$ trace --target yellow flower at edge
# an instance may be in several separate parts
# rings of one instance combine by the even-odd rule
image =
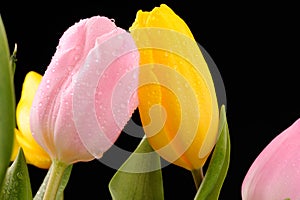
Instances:
[[[30,111],[35,94],[41,81],[42,77],[41,75],[35,72],[29,72],[26,76],[23,84],[21,97],[16,110],[16,118],[18,129],[15,129],[15,133],[13,150],[11,160],[14,160],[17,154],[19,147],[22,147],[26,158],[26,162],[40,168],[47,169],[51,166],[51,160],[49,156],[40,146],[35,140],[32,135],[30,129]]]
[[[140,72],[139,79],[140,83],[138,91],[139,103],[139,111],[144,130],[149,142],[154,150],[166,160],[189,170],[199,169],[203,166],[211,152],[216,142],[217,138],[219,118],[219,112],[214,85],[208,66],[190,30],[184,21],[177,15],[167,5],[163,4],[159,7],[155,7],[151,12],[138,11],[135,21],[129,29],[140,51]]]

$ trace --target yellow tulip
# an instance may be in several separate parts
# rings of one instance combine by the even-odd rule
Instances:
[[[47,169],[51,166],[51,160],[49,156],[40,146],[35,140],[32,135],[30,129],[30,111],[35,94],[41,81],[42,77],[41,75],[35,72],[29,72],[26,76],[23,85],[21,97],[16,110],[16,117],[18,129],[15,129],[15,136],[12,157],[11,159],[14,160],[17,154],[19,147],[23,149],[27,163],[31,164],[40,168]]]
[[[159,7],[155,7],[151,12],[138,11],[135,21],[129,29],[140,51],[140,73],[139,77],[140,85],[138,90],[139,104],[139,111],[144,130],[149,142],[154,150],[155,150],[166,160],[189,170],[194,170],[203,167],[215,144],[217,139],[218,126],[219,120],[219,112],[214,85],[208,66],[190,30],[184,21],[167,6],[167,5],[163,4]]]

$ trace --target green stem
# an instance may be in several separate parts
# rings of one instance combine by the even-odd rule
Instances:
[[[50,175],[46,189],[43,200],[54,200],[56,199],[56,195],[62,179],[62,177],[66,168],[68,167],[68,164],[66,164],[57,160],[53,160],[52,165],[53,165],[51,171]]]
[[[195,169],[191,171],[195,185],[197,191],[198,190],[200,186],[204,176],[203,177],[203,172],[202,168],[198,169]]]

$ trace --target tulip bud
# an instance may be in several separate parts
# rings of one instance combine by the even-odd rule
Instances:
[[[248,171],[243,181],[242,188],[242,200],[267,200],[300,199],[300,172],[299,168],[300,164],[300,120],[298,120],[272,140],[263,150],[254,161]]]
[[[94,17],[82,20],[69,28],[63,35],[60,40],[55,53],[43,77],[34,99],[31,111],[30,120],[32,134],[39,144],[47,151],[51,158],[67,164],[70,164],[81,161],[88,161],[94,159],[95,157],[100,158],[105,151],[112,146],[116,139],[138,105],[137,97],[134,92],[138,83],[137,79],[139,55],[134,42],[129,33],[115,25],[113,21],[105,17],[96,16]]]
[[[144,129],[150,144],[163,158],[170,162],[189,170],[198,169],[202,167],[216,143],[219,117],[217,100],[214,85],[210,72],[201,52],[188,27],[182,19],[178,16],[167,6],[163,4],[159,7],[155,7],[151,12],[138,11],[135,21],[130,29],[130,31],[140,51],[140,69],[138,97],[139,97],[139,111]]]

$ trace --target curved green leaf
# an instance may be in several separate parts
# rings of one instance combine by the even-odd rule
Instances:
[[[143,139],[139,145],[133,153],[129,157],[119,169],[116,173],[111,180],[109,184],[109,189],[113,200],[141,200],[139,199],[148,200],[160,200],[164,199],[163,188],[160,159],[159,155],[155,152],[153,150],[146,139]]]
[[[62,200],[64,195],[64,190],[69,180],[71,173],[73,165],[69,165],[65,170],[63,176],[57,193],[56,200]],[[43,200],[43,199],[46,189],[49,179],[52,167],[52,164],[48,171],[42,183],[33,200]]]
[[[226,177],[229,166],[230,156],[230,140],[228,126],[226,117],[225,106],[223,105],[220,112],[219,138],[214,150],[207,170],[203,180],[197,193],[194,200],[217,200],[219,196],[223,183]]]
[[[15,160],[12,165],[8,168],[6,175],[4,179],[0,194],[0,199],[3,200],[8,200],[12,199],[21,200],[32,200],[32,194],[31,187],[28,170],[24,154],[22,149],[20,148],[17,156]]]
[[[0,101],[1,99],[0,108],[0,187],[3,180],[8,166],[9,166],[12,149],[13,138],[15,125],[15,102],[13,78],[13,71],[11,65],[8,43],[4,26],[0,15]]]

